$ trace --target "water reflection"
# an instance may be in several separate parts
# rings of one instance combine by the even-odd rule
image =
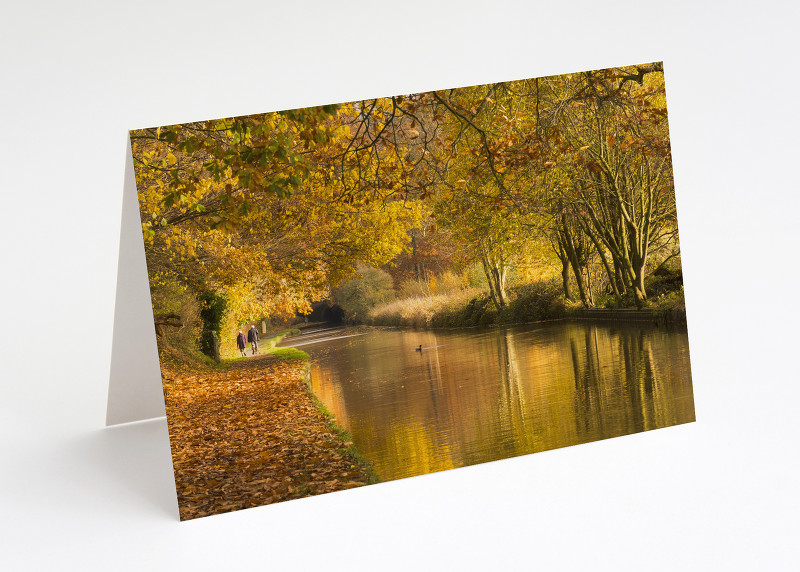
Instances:
[[[525,327],[440,332],[381,329],[344,329],[337,334],[345,337],[309,344],[302,348],[312,356],[312,385],[314,392],[352,434],[359,451],[373,463],[380,479],[389,480],[525,454],[694,421],[694,411],[686,331],[668,331],[647,325],[570,323],[560,322]],[[414,351],[421,344],[426,350]]]

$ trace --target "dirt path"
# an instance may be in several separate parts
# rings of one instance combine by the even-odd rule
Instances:
[[[180,515],[183,520],[361,486],[369,482],[368,467],[351,454],[340,436],[316,406],[305,385],[306,362],[299,360],[279,360],[269,355],[257,355],[234,363],[223,369],[196,366],[189,371],[185,364],[178,365],[162,359],[166,403]]]

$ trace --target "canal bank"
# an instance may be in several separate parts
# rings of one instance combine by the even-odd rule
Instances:
[[[161,352],[162,374],[180,516],[184,520],[362,486],[377,481],[370,467],[357,452],[347,435],[316,400],[308,387],[308,359],[279,359],[281,355],[298,351],[284,348],[273,354],[263,354],[224,362],[216,366],[170,351]]]
[[[675,307],[673,308],[616,309],[594,308],[582,308],[570,309],[565,312],[565,318],[577,320],[624,322],[647,322],[657,324],[663,324],[686,325],[686,313],[685,308]]]
[[[469,290],[445,295],[425,296],[396,300],[374,307],[364,321],[370,325],[421,328],[443,328],[484,327],[532,323],[570,318],[581,320],[622,320],[645,321],[661,324],[686,324],[685,309],[682,288],[654,297],[648,306],[639,309],[628,307],[584,307],[580,302],[566,300],[558,284],[551,282],[539,282],[509,289],[509,300],[505,306],[498,309],[490,295],[484,291],[476,294]]]

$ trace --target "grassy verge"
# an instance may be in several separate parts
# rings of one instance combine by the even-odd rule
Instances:
[[[265,342],[267,346],[267,353],[281,360],[297,360],[305,362],[303,375],[308,395],[317,409],[324,417],[331,432],[335,434],[342,444],[340,451],[352,460],[353,468],[357,468],[365,474],[369,484],[380,482],[369,461],[362,456],[353,443],[351,434],[336,423],[335,417],[316,396],[311,389],[310,358],[308,354],[295,348],[288,347],[276,348],[276,344],[286,337],[300,333],[300,329],[291,329],[280,333]]]
[[[262,348],[266,350],[265,353],[271,355],[280,360],[308,360],[309,356],[305,352],[292,348],[280,348],[276,347],[283,339],[290,336],[299,334],[301,330],[294,328],[288,330],[282,331],[271,338],[262,342]]]
[[[368,480],[368,484],[374,484],[380,482],[379,476],[375,473],[371,463],[365,458],[361,454],[353,443],[351,434],[337,423],[335,416],[317,397],[313,392],[311,384],[310,364],[307,364],[305,372],[305,379],[307,392],[310,398],[320,413],[325,417],[329,430],[335,434],[342,443],[341,451],[352,459],[354,467],[360,469],[366,476]]]
[[[293,348],[273,348],[268,351],[269,354],[274,356],[278,359],[283,360],[309,360],[308,354],[300,350]]]

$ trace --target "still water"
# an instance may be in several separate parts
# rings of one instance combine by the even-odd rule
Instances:
[[[286,345],[300,347],[312,357],[312,390],[353,437],[353,441],[384,481],[469,465],[695,421],[686,330],[663,329],[647,324],[623,323],[553,322],[526,326],[480,330],[422,331],[381,328],[346,328],[313,332],[286,340]]]

